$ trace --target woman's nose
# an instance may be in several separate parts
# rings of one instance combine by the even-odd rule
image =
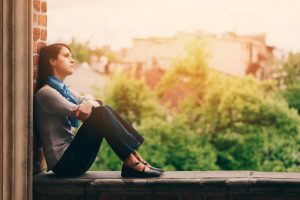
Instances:
[[[71,59],[71,63],[74,63],[74,59],[72,57]]]

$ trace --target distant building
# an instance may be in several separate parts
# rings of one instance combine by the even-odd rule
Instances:
[[[204,49],[209,55],[207,61],[210,67],[227,74],[234,75],[242,77],[248,74],[252,74],[259,79],[263,80],[271,77],[275,67],[279,67],[277,62],[273,61],[286,59],[283,57],[274,56],[275,48],[266,44],[266,34],[248,35],[237,35],[234,33],[226,33],[220,36],[208,35],[201,32],[191,34],[182,32],[172,37],[161,37],[139,38],[133,39],[133,47],[123,52],[122,56],[126,64],[141,70],[146,71],[154,67],[167,70],[172,66],[174,59],[183,58],[186,54],[186,45],[195,39],[201,39],[207,44]]]

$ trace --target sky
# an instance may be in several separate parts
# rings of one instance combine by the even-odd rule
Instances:
[[[166,37],[170,37],[181,31],[192,33],[198,30],[204,31],[205,33],[220,34],[227,32],[234,32],[238,34],[250,34],[267,33],[267,44],[288,51],[300,51],[300,0],[105,0],[48,0],[48,43],[59,42],[68,42],[73,37],[82,42],[89,41],[92,47],[106,45],[110,45],[115,49],[132,47],[132,38],[144,38],[156,36]]]

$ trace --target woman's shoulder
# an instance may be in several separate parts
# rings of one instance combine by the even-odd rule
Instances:
[[[47,84],[46,84],[38,90],[35,95],[39,95],[45,93],[52,92],[54,89],[50,86]]]
[[[56,95],[58,93],[55,89],[50,86],[46,84],[47,85],[45,85],[38,90],[35,95],[35,97],[39,99],[40,98],[45,97],[43,96]]]

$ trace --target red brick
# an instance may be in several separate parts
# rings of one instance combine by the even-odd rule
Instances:
[[[35,11],[39,12],[40,10],[40,1],[36,0],[34,0],[33,3],[34,11]]]
[[[36,80],[37,76],[37,68],[35,66],[33,69],[33,80]]]
[[[39,56],[38,55],[34,55],[36,56],[33,56],[33,63],[34,65],[38,65],[39,60]]]
[[[37,42],[35,41],[33,41],[33,53],[36,54],[37,52]]]
[[[47,26],[47,16],[45,15],[39,15],[38,18],[38,25]]]
[[[47,11],[47,2],[41,2],[41,11],[42,13],[46,13]]]
[[[36,24],[37,22],[38,15],[35,13],[33,13],[33,24]]]
[[[33,37],[34,41],[38,40],[40,38],[40,34],[41,32],[39,28],[33,28]]]
[[[47,39],[47,29],[42,29],[41,31],[41,35],[40,39],[46,41]]]
[[[37,88],[36,83],[36,81],[33,81],[33,90],[35,94]],[[33,199],[37,199],[39,198],[35,198]]]
[[[37,49],[39,54],[40,49],[45,46],[46,46],[46,43],[44,42],[38,42]]]

